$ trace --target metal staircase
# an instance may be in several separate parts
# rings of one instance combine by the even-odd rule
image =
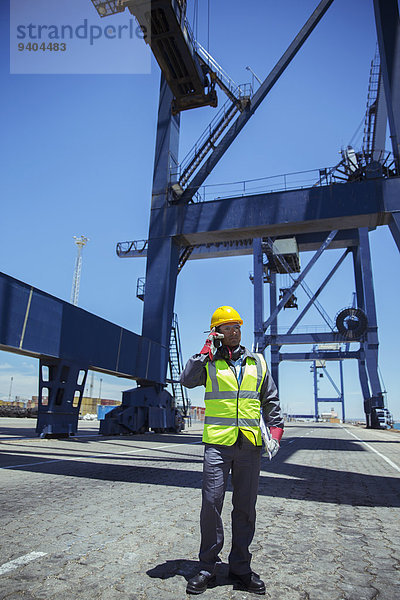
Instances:
[[[239,111],[236,104],[228,100],[223,106],[207,127],[189,152],[180,165],[179,182],[182,188],[186,188],[189,181],[206,156],[215,146],[216,142],[233,118]]]
[[[186,390],[179,381],[180,374],[183,367],[183,362],[180,338],[177,316],[174,312],[170,339],[169,362],[170,379],[166,381],[172,386],[172,394],[175,399],[175,404],[182,412],[185,417],[187,415],[188,405],[188,399]]]
[[[212,120],[180,164],[177,173],[172,172],[172,177],[178,180],[182,191],[190,186],[190,181],[207,156],[215,147],[217,142],[233,119],[246,108],[250,101],[252,91],[249,84],[237,86],[236,91],[238,95],[233,101],[229,98],[221,108]]]
[[[188,399],[186,390],[181,384],[179,379],[183,366],[183,361],[178,322],[176,313],[174,313],[172,323],[170,338],[169,357],[168,361],[169,367],[170,378],[165,380],[171,385],[172,390],[172,394],[175,400],[176,407],[180,409],[185,417],[187,415],[188,403]],[[143,277],[138,279],[137,284],[137,292],[136,294],[139,299],[144,300],[145,290],[145,278]],[[192,248],[190,248],[189,255],[192,249]]]
[[[178,274],[179,274],[186,262],[188,260],[194,249],[194,246],[189,246],[181,248],[181,252],[178,265]]]
[[[341,150],[342,160],[334,167],[329,170],[320,170],[320,184],[343,183],[383,177],[398,176],[398,167],[392,152],[384,151],[385,136],[387,115],[386,108],[382,112],[383,96],[383,83],[381,75],[380,58],[378,48],[371,62],[363,136],[362,151],[356,152],[353,147],[349,146]],[[383,131],[379,131],[382,127],[384,123]]]
[[[381,76],[380,75],[380,59],[378,50],[377,50],[374,58],[371,62],[367,102],[366,112],[364,124],[363,140],[363,144],[362,146],[364,154],[372,157],[374,150],[374,136],[377,105],[378,96]]]

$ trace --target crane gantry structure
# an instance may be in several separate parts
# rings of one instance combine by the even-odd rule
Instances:
[[[387,224],[400,251],[399,136],[400,124],[399,83],[400,20],[397,0],[373,0],[380,60],[380,76],[385,93],[376,94],[374,109],[370,105],[374,134],[368,138],[369,150],[361,157],[348,149],[336,171],[321,171],[316,186],[218,199],[208,202],[200,201],[199,189],[307,40],[334,0],[321,0],[311,16],[255,93],[250,87],[236,86],[206,51],[195,40],[186,18],[186,0],[91,0],[102,18],[127,9],[136,17],[162,70],[149,230],[147,241],[118,244],[120,256],[147,256],[142,332],[140,336],[2,274],[0,281],[2,310],[7,313],[9,326],[1,330],[1,348],[40,358],[38,433],[69,434],[76,428],[78,403],[73,402],[74,395],[82,394],[88,368],[137,380],[139,387],[124,394],[122,408],[103,421],[103,433],[117,433],[137,429],[140,410],[148,405],[152,428],[170,426],[171,396],[165,391],[177,277],[187,259],[252,253],[254,258],[254,340],[259,351],[271,348],[271,371],[279,385],[279,364],[285,360],[357,360],[368,427],[378,426],[374,413],[384,402],[378,375],[378,335],[368,231]],[[318,296],[348,255],[352,257],[357,301],[353,312],[339,313],[335,324],[325,315],[330,330],[325,333],[296,333],[296,327],[311,306],[318,306]],[[278,316],[322,255],[329,248],[343,248],[342,255],[285,334],[278,333]],[[216,85],[226,94],[227,100],[185,160],[179,162],[180,111],[217,103]],[[275,250],[281,241],[293,239],[299,251],[314,250],[314,256],[299,274],[289,254]],[[335,352],[282,352],[282,347],[293,344],[316,344],[346,342],[346,350]],[[391,156],[381,153],[376,140],[385,140],[386,121],[390,126]],[[293,281],[278,297],[277,273],[287,272]],[[269,317],[264,316],[264,280],[269,280]],[[47,406],[42,402],[44,389],[49,393]],[[353,351],[349,346],[354,342],[359,347]],[[43,376],[46,365],[50,376]]]

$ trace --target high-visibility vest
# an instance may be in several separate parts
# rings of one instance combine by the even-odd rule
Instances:
[[[238,437],[239,429],[253,444],[259,446],[263,444],[259,425],[261,405],[260,400],[260,390],[267,371],[267,367],[263,355],[252,353],[246,359],[246,364],[242,367],[243,375],[240,387],[235,373],[225,360],[219,359],[207,363],[206,368],[207,376],[205,394],[205,422],[203,436],[203,442],[212,444],[233,445]]]

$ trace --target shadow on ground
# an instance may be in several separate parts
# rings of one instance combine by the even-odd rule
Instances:
[[[164,580],[178,576],[182,577],[187,581],[196,575],[200,570],[200,565],[197,561],[182,559],[178,559],[174,560],[168,560],[145,572],[150,577]],[[216,580],[208,585],[208,589],[230,585],[236,589],[237,585],[230,579],[228,574],[229,568],[228,564],[222,563],[217,566],[216,573]]]
[[[354,440],[312,437],[294,438],[294,443],[284,445],[275,459],[271,463],[265,458],[262,462],[259,490],[261,496],[359,506],[400,507],[399,478],[394,476],[360,473],[346,468],[348,452],[352,454],[357,451],[361,456],[369,451]],[[16,457],[13,453],[3,454],[2,465],[20,464],[14,471],[23,471],[95,480],[187,488],[201,489],[202,474],[200,466],[201,456],[192,449],[188,448],[183,452],[179,445],[177,448],[151,448],[152,456],[128,454],[103,457],[95,453],[92,459],[86,456],[73,460],[61,456],[61,460],[38,462],[38,457],[29,454],[28,447],[23,455]],[[314,465],[304,464],[292,462],[291,455],[300,450],[312,451],[319,461]],[[331,467],[331,457],[338,451],[344,453],[342,462],[335,461],[335,467]],[[173,442],[179,441],[179,436],[159,436],[163,439],[171,437]],[[20,465],[24,460],[37,461],[37,464]],[[355,457],[350,463],[355,470]],[[200,436],[188,436],[198,441]]]

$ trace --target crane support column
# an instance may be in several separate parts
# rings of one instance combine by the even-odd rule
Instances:
[[[374,414],[376,408],[384,408],[384,402],[378,372],[378,332],[374,291],[370,250],[367,228],[359,228],[359,244],[354,251],[354,267],[358,307],[364,310],[367,316],[368,322],[368,328],[366,333],[364,342],[361,343],[361,347],[365,360],[359,361],[359,367],[360,381],[364,397],[364,403],[364,408],[366,415],[367,426],[372,427],[376,426]],[[371,394],[369,398],[365,398],[367,387],[369,387]],[[365,379],[367,374],[370,386],[366,385]]]
[[[342,422],[345,423],[345,413],[344,392],[344,381],[343,364],[343,360],[339,361],[340,382],[341,397],[342,413]]]
[[[253,241],[253,266],[254,274],[253,278],[254,308],[254,346],[256,352],[263,352],[264,346],[264,337],[263,322],[264,306],[263,273],[263,261],[262,238],[255,238]]]
[[[87,376],[87,367],[71,361],[41,357],[39,367],[39,382],[38,415],[36,431],[42,437],[66,437],[77,434],[79,412]]]
[[[152,196],[148,242],[142,330],[142,336],[156,342],[159,350],[142,358],[151,364],[154,378],[138,378],[139,387],[123,392],[122,405],[109,412],[101,423],[100,432],[106,435],[122,434],[128,432],[145,432],[150,428],[155,431],[179,430],[181,426],[178,422],[174,399],[170,393],[164,389],[169,361],[171,333],[180,248],[174,241],[174,227],[169,227],[167,214],[171,190],[171,165],[177,165],[180,121],[179,115],[172,115],[171,106],[173,95],[163,75],[161,76],[159,106],[154,166]]]
[[[280,350],[281,346],[276,343],[272,343],[270,353],[271,351],[271,371],[272,377],[276,385],[279,393],[279,378]],[[270,294],[270,313],[272,314],[275,310],[277,306],[277,277],[276,273],[271,273]],[[272,337],[277,336],[278,332],[278,313],[270,325],[270,333]]]
[[[317,366],[317,362],[315,359],[312,364],[313,372],[314,397],[314,409],[315,421],[318,422],[319,420],[319,415],[318,394],[318,377]]]
[[[370,400],[371,395],[369,385],[368,377],[365,360],[364,343],[360,343],[360,358],[358,361],[359,376],[362,393],[363,393],[364,403]]]
[[[152,340],[157,340],[162,348],[161,358],[155,357],[154,360],[159,360],[159,381],[165,381],[167,370],[170,340],[180,248],[171,234],[161,237],[154,230],[160,230],[159,224],[165,217],[169,202],[171,165],[177,165],[180,123],[180,114],[172,115],[171,106],[173,96],[163,75],[161,81],[154,170],[153,187],[147,255],[146,281],[142,330],[142,335]]]

